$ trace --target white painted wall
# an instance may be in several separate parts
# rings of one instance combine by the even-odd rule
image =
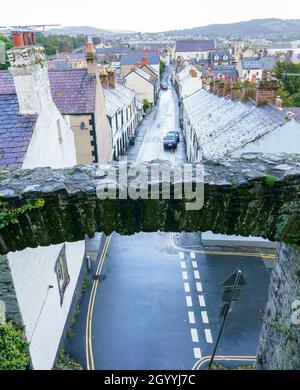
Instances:
[[[284,152],[287,153],[299,153],[300,149],[300,123],[293,119],[282,126],[272,131],[253,142],[247,144],[243,147],[239,149],[232,153],[232,156],[239,157],[241,153],[255,152],[256,153],[271,153],[276,154]]]
[[[145,99],[147,99],[150,103],[154,104],[154,85],[140,76],[136,73],[132,72],[125,77],[126,83],[126,87],[130,89],[134,90],[138,98],[143,101]]]
[[[193,59],[208,59],[209,51],[204,51],[202,52],[175,52],[175,59],[179,59],[177,58],[180,57],[186,59],[192,58]]]
[[[60,304],[60,297],[57,279],[54,267],[62,245],[56,245],[44,248],[30,249],[28,248],[20,252],[9,253],[8,257],[16,292],[17,297],[24,323],[27,338],[30,343],[30,351],[33,368],[39,370],[43,369],[47,370],[52,368],[62,334],[69,311],[78,277],[80,272],[85,251],[85,245],[84,241],[73,243],[66,243],[66,252],[68,269],[70,277],[70,282],[66,289],[62,307]],[[55,287],[52,289],[48,288],[49,284]]]

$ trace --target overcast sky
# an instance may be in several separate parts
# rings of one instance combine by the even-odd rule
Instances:
[[[1,1],[0,10],[0,25],[51,24],[59,24],[63,26],[78,25],[86,25],[106,29],[130,30],[139,31],[158,31],[196,27],[214,23],[226,23],[271,17],[276,17],[286,19],[300,19],[300,0],[292,0],[277,1],[271,0],[252,0],[248,2],[233,0],[215,0],[211,1],[191,0],[151,0],[147,1],[141,0],[90,0],[86,1],[76,0],[20,0],[8,1]]]

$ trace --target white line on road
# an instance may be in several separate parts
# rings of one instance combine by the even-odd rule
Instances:
[[[196,257],[195,252],[190,252],[190,257],[193,259],[197,258]]]
[[[184,269],[186,269],[186,264],[183,260],[180,264],[181,264],[181,268]]]
[[[196,320],[195,322],[195,317],[194,312],[190,311],[189,310],[188,315],[190,324],[195,324]]]
[[[205,307],[206,306],[205,301],[205,299],[203,295],[199,295],[198,297],[200,306],[203,307]]]
[[[179,252],[179,255],[180,259],[184,259],[184,252]]]
[[[196,261],[192,261],[192,264],[193,268],[198,268],[198,265]]]
[[[195,359],[201,359],[202,357],[202,356],[200,348],[194,348],[194,355]]]
[[[209,321],[208,316],[206,311],[201,311],[202,320],[204,324],[209,324]]]
[[[198,332],[197,329],[193,328],[191,330],[192,341],[196,343],[199,342]]]
[[[186,296],[186,303],[188,307],[192,307],[193,305],[192,301],[192,297],[190,296]]]
[[[186,271],[182,271],[182,276],[183,280],[188,280],[188,273]]]
[[[185,292],[190,292],[191,290],[190,291],[190,286],[188,282],[187,282],[183,284],[185,285],[184,286]]]
[[[205,329],[205,335],[207,343],[213,343],[212,335],[211,334],[211,330],[209,329]]]
[[[200,276],[199,271],[194,271],[194,275],[195,279],[200,279]]]
[[[203,292],[203,290],[201,282],[196,282],[196,288],[198,292]]]

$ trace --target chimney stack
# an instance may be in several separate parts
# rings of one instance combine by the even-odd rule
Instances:
[[[115,75],[114,70],[112,67],[108,67],[107,70],[108,77],[108,81],[109,87],[115,89],[116,85],[116,79]]]
[[[99,74],[101,83],[104,88],[108,88],[109,86],[108,73],[106,68],[105,67],[101,67],[100,69],[99,67]]]
[[[148,63],[148,58],[147,57],[143,57],[141,61],[141,65],[147,65]]]
[[[281,96],[277,96],[276,100],[275,101],[275,106],[280,109],[284,108],[283,107],[283,100],[279,97]]]
[[[259,106],[268,103],[275,105],[277,97],[277,93],[279,88],[278,83],[276,80],[267,80],[263,80],[262,79],[258,85],[256,93],[256,105]]]
[[[98,73],[98,69],[94,53],[94,46],[92,41],[90,39],[86,47],[86,54],[87,70],[88,74],[96,74]]]
[[[193,68],[191,68],[189,72],[191,77],[193,78],[197,78],[197,71]]]
[[[32,32],[22,31],[13,32],[14,47],[6,52],[11,66],[9,70],[13,77],[19,104],[21,115],[27,115],[38,114],[44,110],[48,110],[49,105],[53,104],[48,73],[48,68],[45,54],[45,50],[42,46],[34,45],[35,39]]]

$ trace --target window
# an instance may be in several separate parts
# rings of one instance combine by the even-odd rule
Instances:
[[[61,128],[60,118],[59,120],[58,118],[57,123],[58,139],[60,144],[64,143],[63,142],[63,140]]]
[[[62,248],[56,261],[55,268],[55,272],[57,276],[57,278],[59,290],[61,301],[61,305],[62,305],[66,289],[70,281],[70,279],[68,271],[66,255],[65,244],[64,243],[63,248]]]

